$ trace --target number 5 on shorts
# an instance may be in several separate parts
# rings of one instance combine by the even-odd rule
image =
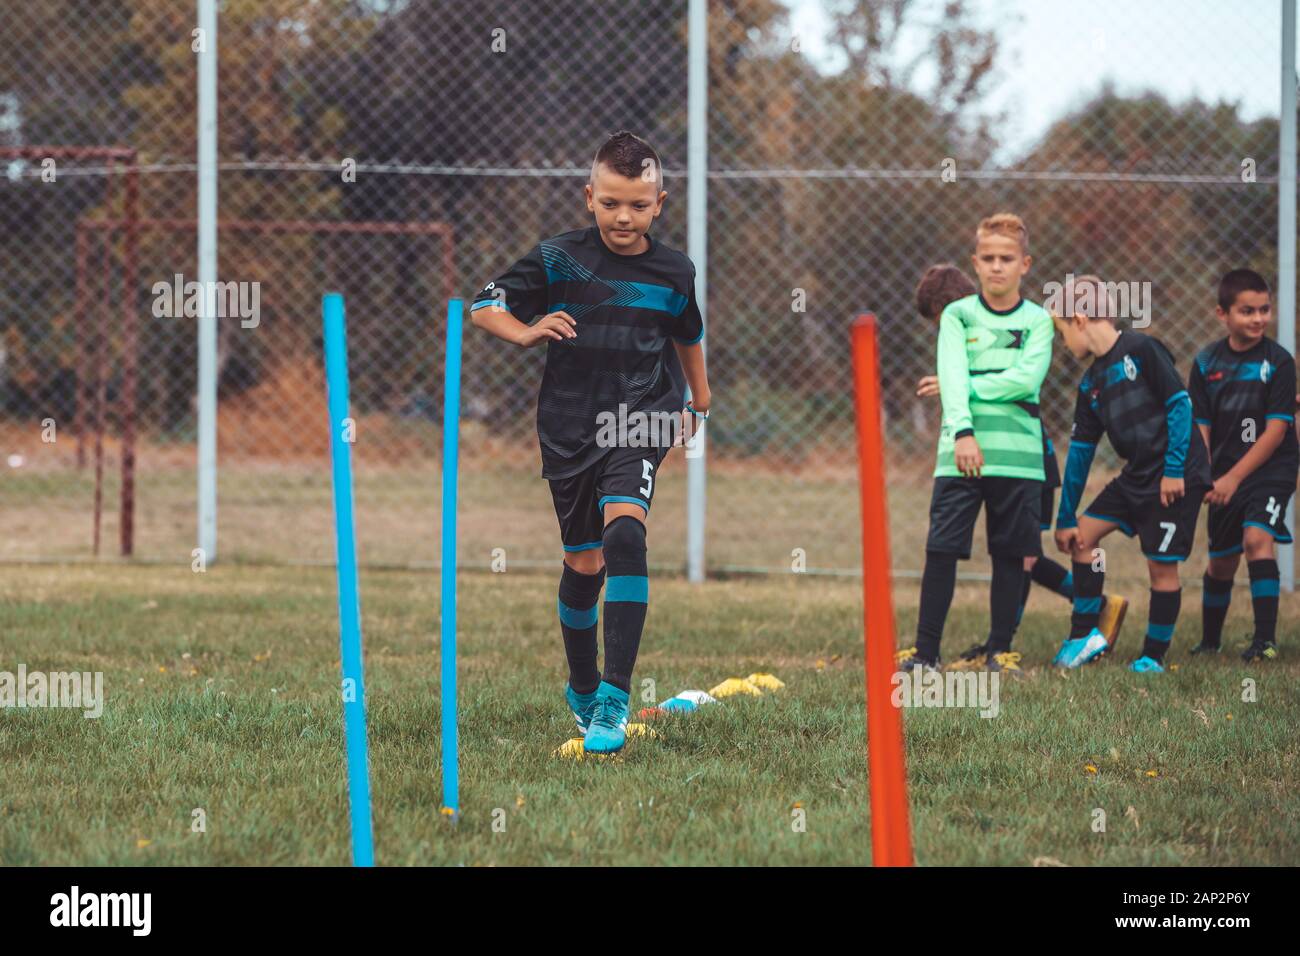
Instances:
[[[650,500],[653,483],[653,464],[648,460],[642,459],[643,469],[643,479],[647,483],[638,489],[643,496]]]
[[[1176,529],[1176,524],[1173,522],[1159,522],[1161,528],[1165,529],[1165,535],[1158,549],[1162,553],[1166,552],[1174,534]]]

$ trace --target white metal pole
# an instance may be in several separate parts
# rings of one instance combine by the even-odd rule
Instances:
[[[707,256],[707,135],[708,0],[690,0],[688,18],[688,252],[697,269],[696,294],[699,308],[707,330],[708,269]],[[698,583],[705,578],[706,432],[698,435],[692,455],[687,461],[687,559],[688,581]],[[706,348],[707,336],[700,341],[702,350]]]
[[[198,0],[198,24],[203,42],[197,61],[198,90],[197,103],[198,234],[197,239],[198,277],[202,290],[214,289],[218,270],[217,225],[218,208],[217,189],[217,0]],[[198,542],[205,563],[215,560],[217,552],[217,323],[212,297],[205,293],[198,325],[197,411]]]
[[[1296,0],[1282,0],[1282,38],[1281,103],[1279,143],[1280,153],[1278,192],[1278,240],[1277,309],[1279,342],[1294,355],[1296,350],[1297,210],[1297,89],[1296,52],[1297,9]],[[1294,544],[1278,548],[1279,568],[1282,587],[1289,592],[1295,589]],[[1288,504],[1286,519],[1288,528],[1295,529],[1295,505],[1292,499]]]

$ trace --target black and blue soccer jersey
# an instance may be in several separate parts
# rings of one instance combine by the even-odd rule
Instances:
[[[695,268],[687,256],[650,238],[647,251],[627,256],[609,250],[595,226],[546,239],[476,295],[471,310],[493,305],[505,308],[523,323],[550,312],[565,311],[576,320],[576,338],[548,341],[546,363],[538,400],[537,425],[545,478],[564,478],[579,473],[610,449],[597,445],[598,416],[605,412],[618,416],[621,404],[625,414],[680,411],[684,403],[686,382],[670,339],[687,345],[703,338],[703,321],[695,298]]]
[[[1137,332],[1125,330],[1106,354],[1096,358],[1079,385],[1057,524],[1058,529],[1077,526],[1075,514],[1098,441],[1104,433],[1125,464],[1119,479],[1134,492],[1158,494],[1161,477],[1184,478],[1188,488],[1210,485],[1208,454],[1199,433],[1193,429],[1191,401],[1168,351],[1158,340]]]
[[[1197,356],[1190,374],[1189,387],[1195,423],[1209,427],[1212,477],[1219,478],[1236,465],[1265,430],[1268,419],[1288,422],[1282,442],[1269,459],[1243,480],[1243,487],[1272,482],[1294,486],[1300,462],[1300,447],[1293,427],[1296,387],[1296,364],[1290,353],[1276,341],[1266,337],[1246,351],[1234,351],[1225,338],[1203,349]]]

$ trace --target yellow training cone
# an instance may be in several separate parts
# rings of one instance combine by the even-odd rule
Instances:
[[[745,679],[737,678],[729,678],[708,691],[711,696],[720,699],[736,695],[761,696],[762,692],[756,685]]]

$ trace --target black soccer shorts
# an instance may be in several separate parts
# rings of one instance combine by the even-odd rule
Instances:
[[[930,523],[926,551],[957,555],[964,560],[970,557],[975,524],[981,507],[985,509],[989,554],[1001,557],[1029,557],[1041,553],[1041,532],[1039,526],[1039,511],[1043,482],[1031,479],[994,476],[972,477],[940,476],[935,479],[930,508]]]
[[[1208,515],[1209,557],[1221,557],[1242,552],[1244,531],[1247,526],[1257,527],[1271,534],[1279,544],[1292,543],[1292,537],[1285,523],[1285,514],[1288,502],[1294,489],[1292,485],[1269,482],[1249,488],[1239,488],[1226,505],[1210,505]]]
[[[1149,560],[1161,562],[1179,562],[1187,560],[1192,550],[1196,526],[1204,496],[1208,489],[1206,485],[1186,483],[1185,494],[1166,508],[1161,505],[1158,481],[1145,487],[1136,487],[1122,475],[1110,481],[1085,510],[1084,515],[1116,524],[1125,535],[1138,538],[1142,552]]]
[[[604,524],[603,509],[606,504],[622,502],[640,505],[647,515],[652,500],[659,467],[669,451],[669,447],[615,447],[584,470],[572,476],[548,480],[560,527],[563,548],[567,552],[577,552],[601,547]]]

